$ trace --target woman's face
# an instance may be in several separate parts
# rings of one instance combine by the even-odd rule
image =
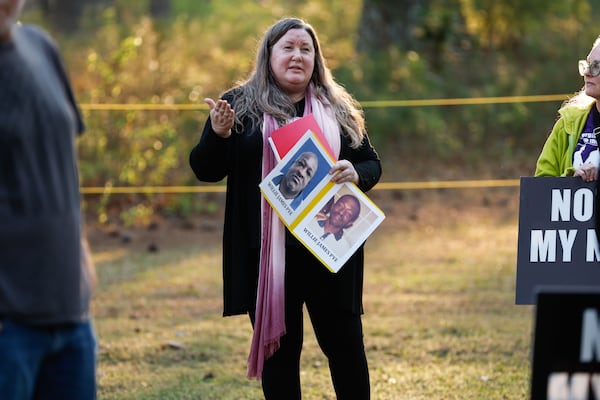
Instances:
[[[303,96],[312,76],[314,68],[315,51],[312,39],[308,32],[303,29],[289,29],[273,46],[270,58],[270,67],[277,83],[294,101],[300,100]]]
[[[600,99],[600,76],[593,77],[589,72],[584,75],[585,93],[589,96],[596,99]],[[587,58],[588,64],[591,64],[595,62],[600,62],[600,44],[592,49]]]

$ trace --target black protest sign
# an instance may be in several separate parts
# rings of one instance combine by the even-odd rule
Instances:
[[[600,400],[600,288],[554,289],[546,287],[537,296],[531,388],[531,400]]]
[[[547,285],[572,287],[596,285],[600,285],[600,248],[596,226],[597,207],[596,182],[587,183],[578,177],[522,177],[520,184],[520,199],[516,288],[516,304],[534,304],[536,288]]]

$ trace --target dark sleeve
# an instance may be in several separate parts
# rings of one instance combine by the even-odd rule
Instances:
[[[77,125],[77,132],[80,134],[85,131],[85,126],[81,112],[73,92],[68,75],[66,71],[58,53],[56,53],[56,61],[57,69],[60,75],[63,82],[65,93],[71,106]]]
[[[82,134],[85,130],[85,126],[83,118],[80,109],[73,93],[69,78],[64,68],[61,67],[61,74],[64,84],[65,91],[75,117],[77,125],[77,133]]]
[[[78,105],[73,92],[68,74],[66,69],[57,44],[52,39],[50,36],[40,29],[34,26],[28,25],[26,28],[35,35],[39,37],[46,53],[51,60],[55,70],[62,82],[65,94],[73,112],[77,126],[77,133],[82,134],[86,128]]]
[[[342,135],[342,147],[340,159],[346,159],[352,163],[359,176],[359,181],[357,186],[364,192],[366,192],[376,185],[381,176],[382,170],[379,155],[371,144],[368,136],[366,132],[362,142],[358,148],[354,149],[350,147],[350,140],[344,135]]]
[[[189,158],[190,165],[196,176],[200,181],[211,182],[217,182],[225,178],[229,173],[230,163],[227,163],[230,143],[233,139],[232,136],[225,138],[218,136],[212,128],[210,117],[208,117],[205,124],[199,142],[192,148]],[[223,97],[231,103],[233,97],[227,95]]]

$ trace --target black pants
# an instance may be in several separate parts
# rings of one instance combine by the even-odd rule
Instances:
[[[332,381],[338,400],[365,400],[370,398],[369,372],[364,347],[361,315],[333,307],[327,297],[327,279],[319,279],[325,277],[331,278],[331,273],[304,249],[287,249],[286,254],[285,314],[286,326],[286,333],[281,341],[281,346],[274,355],[265,361],[262,377],[263,392],[266,400],[288,400],[301,399],[300,374],[300,358],[303,341],[303,304],[305,304],[319,345],[328,360]]]

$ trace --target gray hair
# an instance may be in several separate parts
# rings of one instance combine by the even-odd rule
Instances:
[[[577,92],[576,92],[574,96],[568,99],[561,105],[561,109],[568,107],[572,107],[587,108],[597,100],[589,96],[585,92],[585,86],[584,86]],[[595,40],[590,50],[590,52],[595,48],[600,45],[600,34]]]
[[[286,124],[291,117],[296,116],[295,104],[279,86],[276,82],[270,66],[270,58],[273,46],[291,29],[304,29],[312,39],[315,52],[314,69],[311,79],[314,89],[314,95],[331,103],[334,111],[335,117],[343,132],[350,138],[352,147],[357,148],[361,143],[365,134],[364,114],[360,105],[342,86],[335,81],[330,70],[326,65],[318,38],[314,29],[311,25],[298,18],[285,18],[278,21],[269,28],[264,35],[258,49],[254,69],[248,79],[237,83],[233,90],[235,94],[234,103],[236,125],[241,127],[243,118],[249,118],[254,129],[258,128],[262,125],[263,113],[267,113],[273,116],[278,122],[280,126]]]

